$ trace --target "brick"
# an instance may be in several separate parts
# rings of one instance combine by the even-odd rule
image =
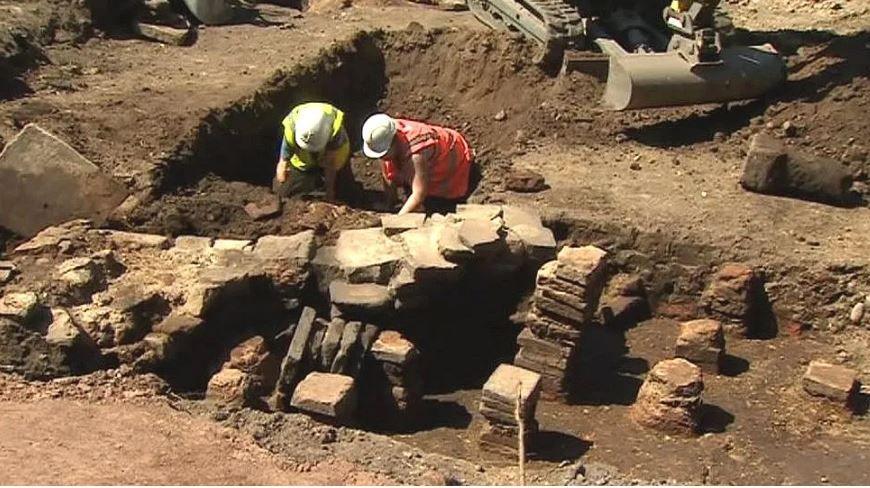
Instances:
[[[848,368],[819,361],[811,361],[802,379],[802,385],[805,391],[811,395],[823,397],[839,403],[848,403],[859,387],[856,371]]]
[[[680,334],[676,342],[675,357],[683,358],[697,365],[705,372],[717,373],[720,367],[725,354],[725,339],[721,323],[715,320],[707,319],[701,319],[681,323]]]
[[[328,417],[342,423],[347,422],[351,419],[356,408],[357,400],[356,391],[353,378],[343,375],[315,372],[311,372],[297,386],[292,396],[291,405],[295,408],[308,413]]]

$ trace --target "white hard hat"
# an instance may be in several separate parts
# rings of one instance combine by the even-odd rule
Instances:
[[[364,154],[370,158],[379,158],[385,155],[391,147],[396,130],[396,121],[384,113],[379,113],[369,117],[364,124],[362,129],[363,145]]]
[[[315,152],[320,152],[324,150],[329,141],[332,132],[333,118],[316,106],[304,107],[300,109],[295,122],[294,131],[295,142],[297,146],[306,151]]]

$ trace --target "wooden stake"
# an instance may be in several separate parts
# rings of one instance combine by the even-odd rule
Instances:
[[[518,457],[519,469],[520,485],[525,487],[525,473],[524,468],[525,456],[524,433],[524,422],[521,414],[522,410],[522,382],[518,386],[518,388],[515,409],[515,417],[519,429],[518,444]]]

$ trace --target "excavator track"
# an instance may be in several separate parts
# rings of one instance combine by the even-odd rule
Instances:
[[[582,17],[575,8],[559,0],[468,0],[468,7],[481,22],[493,29],[516,31],[536,40],[545,48],[544,59],[553,60],[560,60],[565,49],[575,49],[580,47],[583,41],[584,30]]]

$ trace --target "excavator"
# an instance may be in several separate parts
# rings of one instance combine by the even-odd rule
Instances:
[[[577,70],[607,78],[602,103],[612,110],[625,110],[737,101],[758,98],[783,82],[786,76],[785,62],[772,46],[723,46],[723,38],[717,25],[719,0],[467,0],[469,8],[480,21],[491,28],[516,32],[539,43],[542,47],[541,63],[570,71]]]

